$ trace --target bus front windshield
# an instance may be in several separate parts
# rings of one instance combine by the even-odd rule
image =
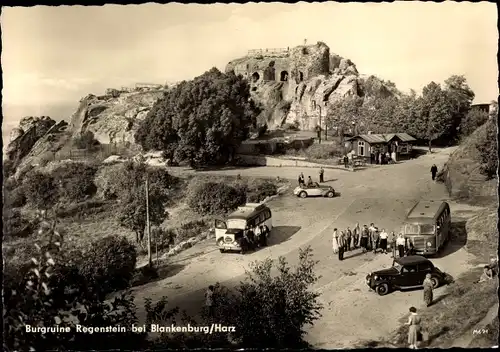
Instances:
[[[435,226],[431,224],[424,224],[420,225],[420,234],[427,235],[433,235],[435,232]]]
[[[435,226],[432,224],[419,224],[421,225],[413,224],[406,224],[405,227],[405,233],[411,235],[415,235],[419,234],[424,235],[433,235],[435,232]]]

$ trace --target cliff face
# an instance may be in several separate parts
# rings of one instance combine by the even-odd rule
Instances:
[[[389,87],[381,80],[373,76],[360,75],[354,63],[336,54],[331,54],[328,46],[319,41],[316,45],[302,46],[288,49],[251,51],[247,56],[229,62],[226,68],[226,72],[233,72],[247,78],[251,84],[251,93],[253,98],[263,106],[265,112],[258,118],[261,124],[266,123],[270,129],[276,128],[286,123],[297,123],[301,129],[310,130],[318,125],[320,115],[325,116],[328,105],[338,100],[351,96],[368,97],[378,95],[386,96],[397,94],[393,87]]]
[[[76,112],[72,115],[69,128],[73,136],[86,131],[92,131],[99,142],[104,144],[130,142],[134,143],[134,134],[138,127],[139,121],[143,120],[153,105],[163,94],[163,89],[151,89],[145,91],[123,92],[115,90],[113,95],[106,95],[98,97],[94,95],[89,95],[82,99]]]
[[[40,117],[29,117],[26,117],[21,120],[18,128],[14,129],[11,133],[11,137],[6,152],[7,158],[12,161],[19,161],[29,154],[36,142],[41,138],[57,123],[49,117],[44,116]]]

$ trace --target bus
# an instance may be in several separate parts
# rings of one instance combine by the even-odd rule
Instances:
[[[449,238],[451,225],[451,214],[448,202],[428,200],[418,202],[408,213],[403,225],[403,233],[407,243],[407,248],[412,246],[415,254],[426,255],[436,254],[442,249]]]
[[[260,245],[263,246],[267,244],[267,239],[272,231],[272,213],[269,207],[264,204],[256,203],[248,203],[243,206],[238,207],[238,209],[229,215],[226,221],[219,220],[215,220],[215,236],[216,244],[222,254],[227,251],[235,251],[243,253],[250,249],[254,249],[257,244],[251,241],[247,241],[244,237],[251,238],[251,233],[257,233],[257,229],[262,232]]]

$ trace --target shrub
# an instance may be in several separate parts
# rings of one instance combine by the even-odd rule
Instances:
[[[476,148],[480,155],[481,168],[481,172],[485,175],[490,179],[495,178],[497,174],[498,166],[498,154],[497,131],[497,126],[496,119],[492,119],[487,122],[485,136],[476,142]]]
[[[176,234],[174,230],[172,229],[163,229],[158,227],[154,227],[156,228],[153,228],[151,233],[152,237],[153,245],[157,247],[159,251],[170,249],[168,248],[175,243]]]
[[[342,155],[342,149],[339,145],[335,144],[314,144],[304,150],[304,155],[305,153],[306,158],[313,159],[329,159],[338,156]]]
[[[257,203],[261,202],[268,197],[272,196],[277,194],[277,186],[272,181],[266,180],[257,180],[248,184],[247,193],[247,202],[253,202]]]
[[[65,200],[73,202],[78,202],[92,196],[96,193],[96,187],[94,183],[94,178],[97,171],[97,167],[84,163],[67,163],[59,165],[56,169],[53,170],[52,174],[56,182],[60,187],[60,196]]]
[[[86,150],[90,151],[95,149],[95,147],[100,144],[99,143],[95,138],[93,132],[89,131],[85,131],[73,139],[73,144],[77,149]]]
[[[27,201],[24,190],[22,187],[18,187],[8,191],[4,189],[4,206],[10,208],[16,208],[23,207],[27,202]]]
[[[32,229],[31,222],[26,219],[19,211],[6,208],[4,208],[2,216],[3,220],[3,234],[5,238],[14,237],[25,237],[32,233]]]
[[[231,211],[235,209],[246,202],[246,190],[242,187],[232,187],[223,183],[213,182],[207,182],[193,186],[197,188],[192,191],[188,200],[188,205],[194,210],[203,215],[210,215],[219,214]]]
[[[79,265],[80,271],[90,285],[92,283],[92,288],[99,296],[104,297],[105,295],[128,287],[130,281],[134,272],[136,263],[136,248],[123,237],[118,237],[108,236],[92,243],[89,250],[85,252]]]
[[[57,200],[59,195],[58,188],[54,178],[50,175],[36,171],[30,171],[23,179],[23,188],[28,202],[33,205],[42,209],[50,208]]]
[[[206,221],[202,220],[194,220],[196,221],[191,221],[181,225],[177,230],[177,235],[174,242],[179,243],[192,237],[198,236],[202,233],[207,230],[209,226]]]
[[[4,350],[108,350],[113,348],[126,349],[144,349],[145,334],[131,333],[96,333],[90,339],[87,333],[77,333],[75,328],[77,324],[90,327],[129,326],[138,323],[132,298],[126,293],[106,302],[85,288],[87,283],[71,259],[77,256],[72,253],[65,254],[61,250],[62,237],[55,229],[54,225],[42,221],[43,240],[38,243],[29,263],[24,263],[22,272],[9,264],[4,279],[3,301],[4,305]],[[41,327],[52,327],[56,325],[72,329],[67,333],[34,333],[26,331],[25,325]]]

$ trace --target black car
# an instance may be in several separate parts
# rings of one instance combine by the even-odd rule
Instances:
[[[381,270],[368,274],[366,278],[366,282],[369,287],[374,290],[380,295],[385,295],[394,290],[417,288],[422,287],[426,274],[431,274],[431,279],[433,283],[433,287],[436,288],[445,283],[449,283],[449,276],[433,265],[430,260],[422,256],[414,255],[395,259],[391,268]]]

